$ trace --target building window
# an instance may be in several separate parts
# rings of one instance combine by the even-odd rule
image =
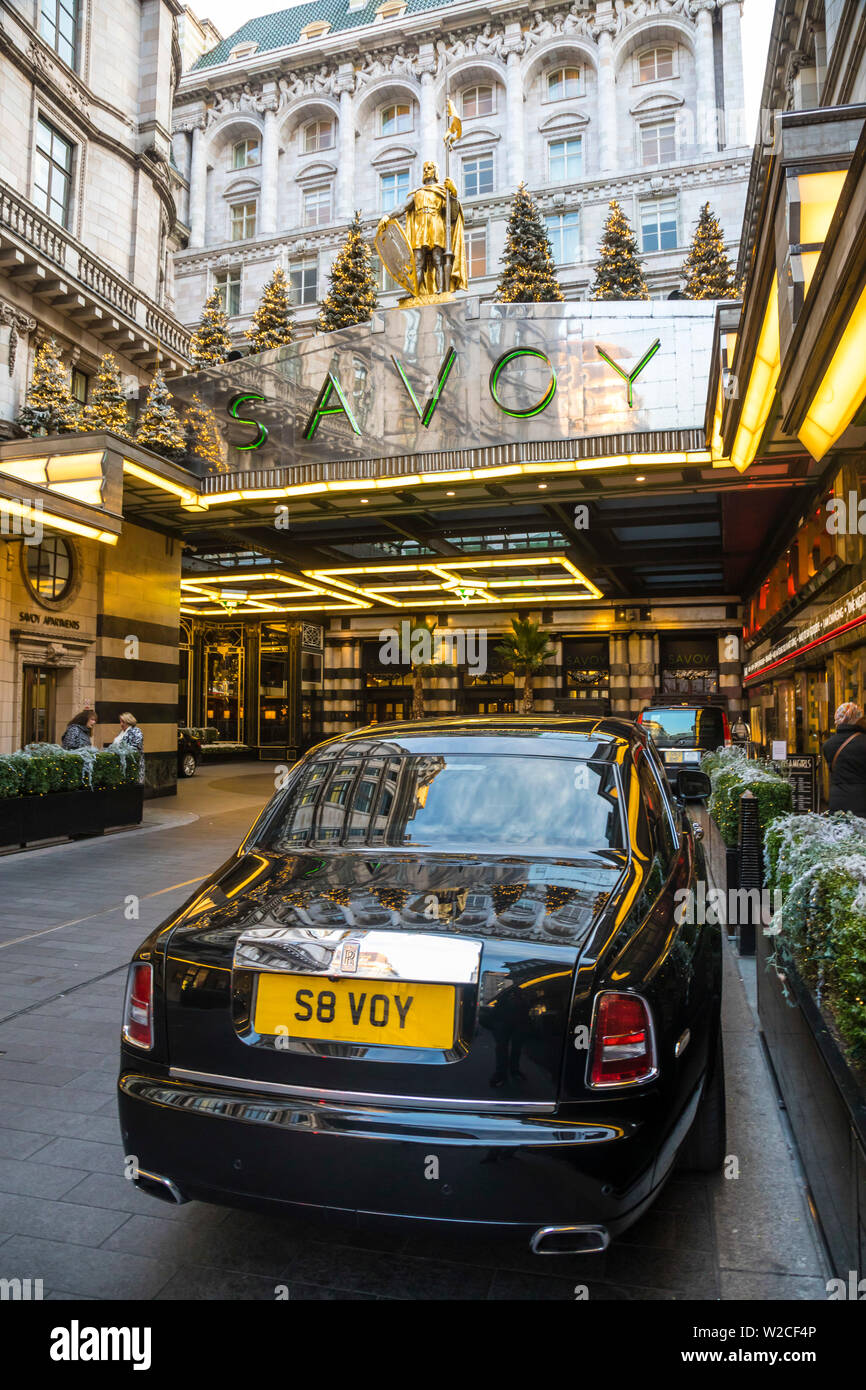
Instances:
[[[642,54],[639,59],[638,66],[638,75],[640,83],[655,81],[661,79],[672,78],[674,74],[673,59],[673,49],[666,47],[652,49]]]
[[[554,260],[557,265],[573,264],[579,260],[579,213],[573,212],[548,215],[545,219],[547,231],[551,244]]]
[[[677,199],[647,201],[641,204],[641,244],[643,252],[652,252],[677,248],[678,243],[677,220]]]
[[[304,153],[309,154],[333,148],[335,128],[333,120],[322,120],[309,123],[303,130],[303,143]]]
[[[307,191],[304,195],[304,212],[303,225],[308,226],[326,225],[332,221],[332,194],[331,185],[323,187]]]
[[[489,154],[463,160],[463,195],[468,198],[493,192],[493,154]]]
[[[74,400],[80,407],[87,403],[89,390],[89,378],[84,372],[77,368],[73,368],[71,375],[71,393]]]
[[[378,289],[383,292],[393,291],[402,288],[393,278],[390,274],[385,265],[377,254],[373,253],[372,258],[372,270]]]
[[[410,178],[408,169],[382,175],[380,177],[380,209],[384,212],[392,211],[403,203],[408,195]]]
[[[494,90],[492,86],[484,86],[466,88],[462,94],[462,114],[464,119],[469,119],[480,116],[494,114],[495,108]]]
[[[67,65],[74,69],[76,67],[79,8],[78,0],[41,0],[40,27],[41,36]]]
[[[382,135],[391,135],[412,131],[413,125],[412,108],[410,104],[396,104],[385,107],[381,112],[381,124],[380,129]]]
[[[68,226],[70,210],[71,181],[73,146],[40,116],[37,123],[33,202],[54,220],[64,227]]]
[[[256,234],[256,202],[255,200],[233,205],[231,209],[231,240],[236,241],[252,239]]]
[[[547,100],[554,101],[580,96],[582,92],[581,70],[576,67],[565,67],[552,72],[547,75]]]
[[[236,142],[232,149],[232,170],[239,170],[258,165],[260,161],[260,147],[259,140],[251,138]]]
[[[318,263],[316,259],[307,259],[290,263],[289,270],[290,295],[293,305],[304,305],[316,303],[318,295]]]
[[[219,294],[223,310],[229,317],[237,316],[240,312],[241,274],[240,267],[216,274],[214,281],[214,285]]]
[[[578,136],[567,139],[551,141],[548,145],[548,182],[553,183],[560,183],[579,179],[583,174],[582,159],[582,138]]]
[[[71,588],[74,568],[72,548],[66,540],[57,536],[45,538],[39,545],[24,546],[27,583],[35,597],[55,601],[63,599]]]
[[[466,231],[466,248],[469,279],[475,279],[487,276],[487,228],[473,228]]]
[[[658,165],[674,161],[676,157],[675,122],[672,120],[640,126],[641,150],[641,161],[644,166]]]

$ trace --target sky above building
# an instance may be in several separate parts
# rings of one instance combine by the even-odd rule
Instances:
[[[742,28],[744,75],[746,110],[746,128],[753,136],[756,131],[770,31],[776,0],[744,0]],[[275,4],[273,0],[245,0],[241,7],[236,0],[199,0],[189,7],[201,19],[210,19],[224,37],[228,37],[249,19],[293,8],[294,4]],[[295,0],[299,4],[307,4],[310,0]]]

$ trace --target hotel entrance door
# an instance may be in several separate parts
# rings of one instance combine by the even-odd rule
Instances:
[[[23,670],[22,726],[22,746],[32,742],[53,742],[55,737],[56,685],[56,669],[26,664]]]

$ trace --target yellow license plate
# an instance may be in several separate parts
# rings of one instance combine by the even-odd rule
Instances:
[[[455,988],[451,985],[370,980],[329,980],[320,976],[264,974],[258,976],[254,1021],[255,1031],[263,1035],[279,1035],[332,1042],[447,1049],[453,1045],[455,1030]]]
[[[684,760],[683,752],[679,750],[667,750],[665,754],[665,761],[669,762],[682,763]]]

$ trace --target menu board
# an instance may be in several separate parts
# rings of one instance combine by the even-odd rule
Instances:
[[[793,808],[794,812],[814,812],[817,808],[817,755],[813,754],[790,755],[781,765],[782,773],[792,785]]]

